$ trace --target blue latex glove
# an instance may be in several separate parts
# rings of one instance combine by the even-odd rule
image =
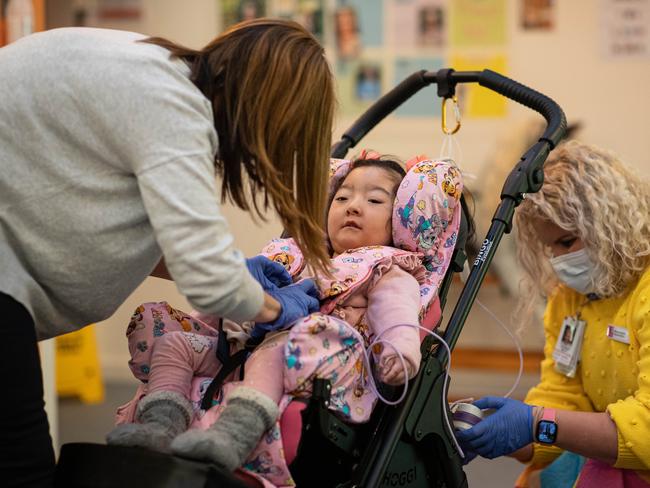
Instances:
[[[496,409],[496,411],[468,430],[456,431],[456,436],[463,449],[476,452],[482,456],[490,459],[509,454],[533,442],[533,407],[516,400],[499,397],[486,397],[474,402],[474,405],[481,409]]]
[[[250,273],[260,284],[265,291],[273,290],[282,287],[292,284],[292,280],[290,275],[284,266],[271,260],[264,256],[261,255],[246,259],[246,265]]]
[[[279,302],[281,306],[281,310],[278,317],[275,321],[266,323],[256,323],[250,335],[254,338],[262,337],[266,332],[274,330],[279,330],[291,324],[295,321],[319,310],[320,306],[318,289],[313,281],[309,279],[304,279],[298,283],[268,291],[266,292]]]

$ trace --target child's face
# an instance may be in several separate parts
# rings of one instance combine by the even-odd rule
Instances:
[[[376,167],[368,166],[354,169],[348,175],[335,195],[330,207],[328,215],[327,229],[331,244],[335,254],[339,254],[347,250],[364,246],[379,245],[392,245],[392,234],[391,217],[394,198],[393,189],[395,185],[395,181],[386,170]]]

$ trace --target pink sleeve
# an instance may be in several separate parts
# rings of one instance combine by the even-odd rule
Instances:
[[[397,325],[419,325],[418,313],[420,306],[420,291],[418,282],[412,275],[397,266],[392,266],[377,282],[369,292],[368,299],[367,321],[376,337],[391,327]],[[414,327],[395,327],[382,335],[382,339],[393,344],[410,364],[413,372],[417,372],[421,359],[419,330]],[[380,354],[380,358],[396,354],[390,346],[385,346]]]

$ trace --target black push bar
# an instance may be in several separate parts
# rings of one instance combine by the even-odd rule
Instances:
[[[547,140],[553,149],[561,139],[566,129],[566,120],[561,109],[553,100],[542,94],[515,81],[490,70],[463,72],[456,71],[452,69],[445,69],[434,72],[423,70],[414,73],[381,98],[356,120],[354,124],[343,134],[341,139],[332,149],[331,156],[335,158],[342,158],[352,148],[373,128],[386,117],[421,89],[431,84],[438,84],[438,95],[442,98],[452,96],[455,92],[455,85],[459,83],[477,83],[540,113],[547,121],[547,129],[541,138]]]

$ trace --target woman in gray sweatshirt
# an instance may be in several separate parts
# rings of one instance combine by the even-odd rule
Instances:
[[[50,483],[55,461],[43,406],[41,371],[36,342],[108,318],[163,258],[178,288],[196,309],[238,321],[274,322],[310,312],[313,298],[303,289],[277,288],[264,276],[274,273],[258,260],[247,262],[235,244],[219,205],[226,199],[259,215],[271,206],[314,266],[324,268],[328,257],[321,238],[334,101],[332,76],[321,46],[306,30],[292,22],[262,19],[236,25],[200,50],[188,49],[165,40],[122,31],[72,28],[37,33],[0,49],[0,360],[3,395],[0,410],[0,478],[6,486],[45,486]]]

